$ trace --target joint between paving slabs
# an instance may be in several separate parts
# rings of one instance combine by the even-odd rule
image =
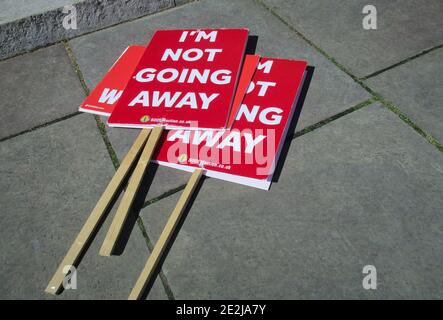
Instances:
[[[360,103],[341,112],[334,115],[314,124],[294,133],[291,139],[295,139],[303,135],[313,131],[324,126],[325,125],[342,117],[363,108],[372,104],[378,100],[375,98],[370,98]]]
[[[144,203],[142,207],[143,209],[150,205],[159,201],[178,192],[182,190],[186,187],[186,184],[184,184],[177,187],[167,191],[156,197],[152,199],[148,200]]]
[[[173,293],[166,276],[164,274],[162,270],[163,269],[160,269],[158,274],[161,280],[166,294],[169,300],[175,300],[174,294]],[[154,248],[154,245],[151,240],[148,234],[147,233],[146,228],[143,223],[142,219],[139,216],[137,219],[137,223],[139,226],[140,230],[141,230],[147,246],[150,252],[152,252]]]
[[[113,147],[109,139],[107,134],[105,125],[98,115],[94,115],[98,130],[107,149],[109,155],[114,166],[115,170],[117,170],[120,164],[119,160]],[[63,43],[71,63],[71,65],[75,72],[81,84],[86,96],[88,96],[90,92],[89,88],[87,86],[80,68],[73,53],[72,49],[67,40],[64,40]],[[140,217],[137,217],[137,224],[144,238],[148,248],[148,252],[152,252],[153,246],[151,241]],[[174,300],[174,296],[167,279],[161,269],[159,274],[163,287],[168,298]]]
[[[439,151],[443,153],[443,144],[441,143],[430,134],[421,128],[401,111],[396,105],[391,102],[387,100],[382,98],[382,100],[380,101],[383,105],[385,107],[394,113],[401,119],[411,127],[419,134],[427,140],[427,142],[431,144],[436,147]]]
[[[109,154],[115,169],[119,168],[119,161],[115,151],[113,148],[107,135],[106,129],[105,125],[98,115],[94,115],[95,120],[100,134]],[[86,96],[90,95],[90,90],[87,85],[79,65],[76,60],[75,56],[71,47],[68,41],[64,39],[63,43],[70,61],[72,67],[78,78]]]
[[[14,138],[18,136],[32,132],[38,129],[43,128],[56,123],[69,119],[73,117],[81,114],[82,113],[77,111],[77,112],[72,113],[64,116],[60,118],[55,119],[33,127],[17,133],[12,134],[8,136],[1,138],[0,141],[1,142]]]
[[[367,79],[368,77],[377,75],[383,72],[410,61],[443,47],[443,45],[438,45],[432,48],[425,50],[418,54],[401,61],[387,68],[377,71],[370,75],[360,79],[351,73],[346,67],[341,64],[333,57],[320,47],[310,40],[278,14],[269,6],[262,2],[262,0],[253,0],[257,3],[261,5],[292,31],[301,38],[309,45],[317,51],[342,71],[348,75],[355,82],[368,92],[374,99],[382,104],[382,105],[395,114],[404,122],[412,128],[419,134],[426,139],[426,141],[435,147],[441,152],[443,152],[443,145],[430,134],[421,128],[413,121],[402,112],[400,108],[393,103],[385,99],[383,96],[376,92],[365,83],[362,81]]]
[[[366,76],[360,78],[360,80],[367,80],[380,74],[390,70],[404,64],[409,62],[429,53],[441,48],[443,48],[443,44],[442,44],[426,49],[421,52],[417,54],[400,61],[392,65],[382,69],[374,72]]]

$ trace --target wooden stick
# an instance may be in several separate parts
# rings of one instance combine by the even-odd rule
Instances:
[[[103,216],[125,180],[131,167],[137,158],[146,142],[151,132],[151,129],[143,129],[126,155],[99,200],[68,251],[66,255],[60,264],[45,290],[48,294],[57,294],[62,286],[65,275],[63,272],[64,266],[75,265],[78,263],[79,258],[84,251],[88,242],[91,238],[92,235],[96,230]]]
[[[125,192],[102,245],[99,253],[103,256],[110,256],[115,247],[129,213],[134,200],[138,191],[146,170],[154,152],[158,141],[159,141],[163,130],[163,126],[156,126],[153,130],[146,144],[135,169],[130,179]]]
[[[151,279],[157,266],[180,219],[203,173],[203,169],[196,169],[193,173],[188,182],[162,232],[157,242],[156,243],[152,252],[146,263],[146,264],[129,296],[128,300],[133,300],[140,299],[147,285]]]

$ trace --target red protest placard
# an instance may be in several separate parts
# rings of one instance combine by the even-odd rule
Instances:
[[[272,179],[273,171],[283,145],[294,111],[298,95],[301,88],[307,63],[306,61],[297,61],[269,58],[262,58],[258,65],[231,130],[222,131],[202,130],[193,131],[187,130],[173,130],[164,134],[155,159],[159,164],[187,171],[192,171],[197,167],[205,168],[207,176],[213,177],[263,189],[269,189]]]
[[[221,129],[226,127],[245,51],[248,35],[248,29],[190,29],[186,30],[159,30],[153,36],[108,121],[109,126],[141,128],[163,125],[168,129],[181,128],[194,129],[198,128]]]
[[[125,50],[115,62],[108,72],[81,105],[79,111],[108,116],[111,114],[117,102],[129,80],[144,51],[145,47],[136,45],[133,45],[126,48]],[[232,127],[236,115],[254,73],[259,60],[261,56],[255,55],[246,55],[244,61],[239,79],[228,122],[228,128]]]
[[[84,101],[80,107],[79,111],[101,115],[109,116],[112,112],[127,83],[132,75],[145,49],[145,46],[131,45],[125,49],[125,50],[90,94]]]
[[[229,129],[231,128],[235,120],[237,114],[245,95],[252,78],[257,66],[260,59],[260,55],[246,55],[242,68],[242,70],[237,87],[231,110],[229,116],[227,127]]]

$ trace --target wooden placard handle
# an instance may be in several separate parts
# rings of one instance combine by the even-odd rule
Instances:
[[[113,220],[104,240],[99,253],[103,256],[110,256],[114,249],[130,211],[132,205],[138,191],[146,170],[154,152],[157,144],[162,134],[163,130],[163,126],[156,126],[152,131],[150,136],[145,146],[128,184]]]
[[[124,158],[93,210],[85,223],[62,261],[53,276],[45,290],[46,293],[53,294],[57,294],[60,290],[66,275],[62,270],[67,266],[73,266],[77,264],[79,259],[97,228],[104,214],[107,210],[112,201],[116,195],[129,172],[131,167],[138,157],[152,131],[149,129],[143,129]]]
[[[196,169],[191,176],[175,207],[168,220],[160,236],[139,277],[128,298],[128,300],[135,300],[141,298],[145,290],[147,285],[151,279],[158,264],[168,244],[175,229],[178,224],[187,205],[200,180],[203,173],[203,169]]]

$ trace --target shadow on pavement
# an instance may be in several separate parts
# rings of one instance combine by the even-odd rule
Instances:
[[[308,66],[306,70],[305,77],[300,93],[300,95],[296,103],[296,108],[288,130],[288,132],[277,164],[275,170],[272,181],[274,182],[278,182],[291,144],[296,128],[309,88],[313,75],[315,68],[314,66]]]

